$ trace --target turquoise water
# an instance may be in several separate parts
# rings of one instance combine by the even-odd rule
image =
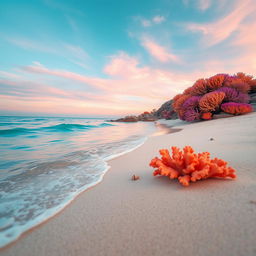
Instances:
[[[154,123],[111,123],[101,119],[71,118],[21,117],[0,117],[0,234],[0,248],[16,239],[24,232],[55,214],[63,208],[81,192],[101,181],[102,177],[109,167],[106,161],[124,153],[130,151],[144,143],[148,136],[155,131]]]

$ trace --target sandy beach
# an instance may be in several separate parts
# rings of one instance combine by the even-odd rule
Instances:
[[[17,241],[1,251],[1,255],[22,255],[26,256],[61,255],[160,255],[211,256],[215,255],[250,256],[256,255],[256,156],[256,138],[255,134],[256,122],[256,112],[247,115],[190,124],[179,121],[166,121],[165,124],[175,124],[175,128],[182,128],[179,132],[158,136],[150,137],[144,145],[129,153],[108,162],[111,167],[101,183],[83,193],[59,214],[44,224],[25,234]],[[209,151],[212,157],[217,157],[225,160],[237,170],[237,180],[225,180],[211,179],[193,183],[188,187],[183,187],[176,181],[170,180],[166,177],[152,177],[153,168],[149,167],[150,160],[157,155],[159,149],[174,146],[183,147],[190,144],[198,152]],[[130,180],[133,174],[140,176],[140,180],[134,181]]]

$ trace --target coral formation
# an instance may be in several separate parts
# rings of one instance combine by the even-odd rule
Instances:
[[[199,107],[202,112],[214,112],[218,110],[219,110],[220,105],[225,97],[225,93],[223,92],[214,91],[206,94],[200,99],[199,103]]]
[[[151,160],[150,166],[157,169],[153,173],[154,176],[159,175],[166,176],[172,179],[178,179],[180,183],[184,186],[189,186],[190,182],[194,182],[198,180],[205,179],[213,177],[220,178],[229,178],[233,179],[236,178],[235,171],[232,167],[228,167],[226,162],[224,160],[216,158],[210,160],[210,153],[206,152],[195,154],[193,148],[189,146],[185,146],[182,151],[177,147],[171,147],[172,151],[172,157],[167,149],[160,149],[161,158],[156,157]]]
[[[241,103],[229,102],[227,103],[223,103],[221,106],[221,110],[229,114],[236,115],[244,114],[249,113],[253,111],[253,109],[252,105],[244,103]]]
[[[221,111],[220,105],[224,103],[232,102],[237,103],[250,103],[255,104],[254,95],[253,93],[256,92],[256,79],[253,78],[253,76],[247,75],[244,73],[240,72],[234,75],[222,74],[218,74],[206,79],[202,78],[197,80],[193,85],[184,90],[182,94],[178,94],[173,98],[172,103],[173,110],[177,113],[180,119],[187,121],[208,120]],[[244,109],[239,111],[239,114],[246,113]],[[248,96],[252,93],[252,97]]]

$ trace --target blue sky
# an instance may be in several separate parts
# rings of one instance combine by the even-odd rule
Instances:
[[[71,116],[117,116],[129,114],[135,114],[158,107],[165,101],[171,98],[188,86],[192,85],[196,79],[213,75],[217,73],[233,73],[241,71],[254,75],[256,68],[256,7],[253,0],[172,0],[127,1],[121,0],[96,1],[69,0],[65,1],[55,0],[1,0],[0,5],[0,114],[66,115]]]

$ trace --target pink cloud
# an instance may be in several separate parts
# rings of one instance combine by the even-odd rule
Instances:
[[[138,59],[130,56],[124,52],[119,52],[118,54],[111,57],[110,63],[107,64],[104,69],[104,72],[112,76],[117,77],[121,77],[125,78],[134,79],[142,78],[146,76],[148,76],[148,71],[149,71],[147,67],[141,68],[138,67],[139,63]]]
[[[241,23],[251,14],[256,11],[256,7],[252,0],[244,0],[242,1],[237,1],[232,11],[223,18],[214,22],[206,24],[202,24],[192,23],[186,25],[188,30],[197,32],[201,32],[202,34],[203,43],[207,46],[211,46],[221,42],[230,37],[232,33],[238,30]]]
[[[61,104],[65,101],[67,105],[78,107],[80,104],[83,114],[89,114],[96,109],[101,113],[113,113],[122,115],[131,113],[138,114],[143,111],[159,107],[163,102],[176,94],[181,88],[185,88],[189,83],[187,80],[176,74],[159,69],[153,69],[149,67],[141,67],[138,59],[120,51],[118,54],[111,57],[109,63],[105,66],[104,70],[111,78],[90,77],[65,70],[52,70],[39,63],[34,63],[34,65],[24,67],[20,70],[20,74],[34,74],[29,80],[19,79],[19,82],[6,77],[2,84],[9,84],[9,92],[16,92],[10,96],[16,97],[14,105],[16,105],[17,97],[21,101],[35,99],[30,103],[33,107],[34,101],[47,102],[52,105],[48,102],[55,101],[53,110],[59,109],[55,104]],[[74,87],[78,82],[80,89],[60,89],[45,83],[34,82],[33,79],[44,81],[44,76],[47,76],[47,81],[53,80],[52,84],[61,84],[64,80],[66,85],[68,79]],[[63,107],[63,112],[66,108],[67,107]],[[81,87],[84,83],[85,87]],[[90,88],[98,90],[90,90]],[[87,106],[86,110],[83,106]]]
[[[149,54],[159,61],[164,63],[172,61],[173,62],[178,62],[180,61],[178,57],[175,55],[171,53],[164,47],[158,44],[154,41],[148,38],[143,38],[142,42],[142,46],[149,52]]]

